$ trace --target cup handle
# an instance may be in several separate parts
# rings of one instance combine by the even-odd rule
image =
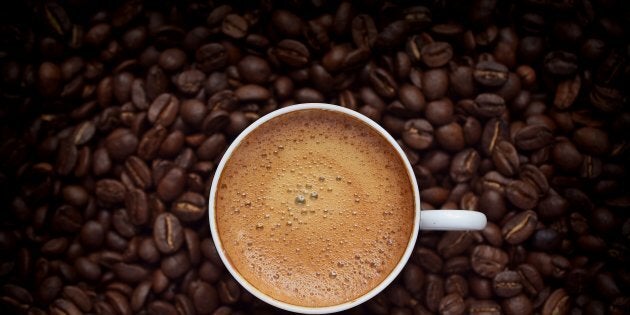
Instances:
[[[461,210],[420,210],[420,230],[481,230],[485,228],[487,221],[486,216],[482,213],[477,211]]]

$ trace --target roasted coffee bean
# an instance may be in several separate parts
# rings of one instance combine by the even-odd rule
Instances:
[[[573,54],[568,52],[562,51],[553,51],[546,55],[544,59],[544,67],[547,72],[555,76],[564,77],[570,76],[575,74],[578,69],[577,61],[577,57]]]
[[[352,21],[352,37],[356,46],[367,49],[371,48],[374,44],[376,40],[378,33],[374,21],[371,16],[362,14],[356,16]]]
[[[422,268],[414,264],[410,263],[404,268],[403,273],[404,284],[406,289],[412,293],[419,292],[423,288],[424,284],[425,274]]]
[[[122,263],[118,263],[113,266],[113,271],[120,280],[131,283],[136,283],[141,281],[145,279],[149,275],[149,271],[139,265]]]
[[[507,254],[503,251],[501,249],[485,245],[477,245],[473,250],[471,257],[471,263],[472,269],[480,275],[489,278],[493,278],[501,271],[502,271],[508,262],[509,258]]]
[[[185,188],[185,172],[182,168],[178,167],[172,167],[169,171],[165,173],[163,177],[158,182],[156,191],[160,197],[164,200],[169,201],[173,200],[179,196],[183,192]]]
[[[188,294],[195,307],[196,311],[200,313],[209,313],[215,310],[219,305],[219,299],[218,294],[215,288],[207,283],[203,281],[194,281],[189,285]]]
[[[503,312],[508,315],[525,314],[529,314],[533,313],[533,306],[531,301],[528,297],[522,294],[503,300],[502,304],[502,308]]]
[[[421,49],[421,57],[424,64],[431,68],[437,68],[443,66],[448,63],[451,59],[453,55],[453,50],[450,44],[446,42],[434,42],[423,46]]]
[[[426,149],[432,145],[434,137],[433,134],[433,128],[429,122],[423,119],[413,119],[408,121],[404,125],[404,130],[402,134],[403,140],[406,144],[415,149],[421,150]]]
[[[434,251],[428,248],[423,247],[419,247],[414,251],[415,259],[416,263],[422,267],[430,272],[434,273],[438,273],[442,271],[443,265],[443,259]]]
[[[497,62],[491,61],[482,61],[477,64],[473,72],[473,76],[474,80],[484,86],[495,87],[503,85],[508,79],[508,70],[506,66]]]
[[[501,115],[506,111],[506,107],[504,98],[499,95],[490,93],[482,93],[477,96],[474,101],[473,113],[480,117],[485,118],[497,117]]]
[[[551,314],[568,314],[570,306],[570,299],[565,290],[560,288],[551,293],[545,302],[542,310],[542,314],[546,315]]]
[[[407,110],[411,112],[418,113],[424,110],[425,105],[425,101],[424,96],[419,88],[413,85],[405,84],[400,87],[398,91],[399,98],[401,102]]]
[[[289,39],[285,39],[280,41],[274,49],[275,57],[281,62],[291,67],[300,67],[304,66],[309,62],[310,58],[310,54],[307,47],[299,41]]]
[[[198,48],[195,54],[196,61],[200,69],[206,73],[221,69],[227,65],[228,59],[227,52],[224,46],[218,43],[209,43]]]
[[[454,118],[454,107],[452,102],[447,98],[443,98],[428,103],[426,106],[425,115],[428,121],[435,125],[442,125],[450,123]],[[422,96],[423,100],[425,98]]]
[[[507,141],[499,141],[495,146],[492,155],[492,159],[497,170],[503,174],[507,176],[512,176],[516,174],[519,170],[520,162],[517,151],[511,143]]]
[[[454,152],[463,150],[465,146],[465,140],[463,132],[461,125],[456,122],[455,122],[438,127],[435,131],[435,138],[438,144],[443,148],[448,151]]]
[[[573,135],[573,140],[576,146],[584,152],[595,155],[602,155],[606,154],[609,150],[610,146],[608,135],[600,129],[596,128],[588,127],[584,127],[575,131]]]
[[[177,251],[181,246],[183,244],[184,238],[180,221],[173,215],[169,213],[162,213],[156,217],[153,228],[153,238],[155,245],[159,250],[161,252],[165,254],[171,254]]]
[[[129,212],[130,219],[132,224],[139,225],[143,225],[147,223],[150,215],[148,202],[147,199],[146,194],[143,190],[139,189],[132,189],[127,191],[125,202],[126,207]]]
[[[161,263],[161,269],[164,274],[171,279],[175,279],[178,278],[188,271],[191,266],[190,260],[187,255],[184,251],[180,251],[173,255],[162,258]]]
[[[272,22],[278,31],[285,35],[294,37],[299,36],[302,32],[303,21],[297,16],[291,12],[286,10],[275,10],[272,14]]]
[[[165,127],[169,126],[174,122],[177,117],[179,110],[179,100],[174,96],[170,94],[161,94],[152,102],[148,110],[147,115],[148,121],[156,125],[161,125]]]
[[[481,147],[483,152],[486,156],[490,156],[498,143],[502,140],[509,140],[509,131],[507,123],[501,119],[493,118],[488,121],[485,125],[482,133],[481,140]]]
[[[135,156],[131,156],[125,161],[124,168],[124,173],[134,186],[143,189],[149,188],[152,183],[151,174],[149,169],[145,162],[139,158]]]
[[[387,98],[392,98],[396,96],[397,91],[398,87],[396,81],[385,69],[377,68],[372,70],[369,75],[369,80],[375,92],[381,96]]]
[[[553,141],[551,132],[546,126],[540,125],[531,125],[523,128],[518,131],[514,137],[514,141],[517,147],[522,150],[535,150],[540,149],[548,145]]]
[[[149,303],[148,307],[148,313],[151,314],[157,314],[174,315],[179,314],[176,308],[171,304],[165,301],[160,300],[156,300]]]
[[[439,243],[438,244],[438,252],[445,258],[449,258],[461,254],[473,244],[474,240],[470,232],[451,231],[444,234]]]
[[[457,294],[463,297],[467,297],[469,293],[469,288],[468,281],[462,276],[458,274],[454,274],[447,277],[445,284],[445,290],[447,294]]]
[[[511,297],[517,295],[522,291],[523,287],[521,283],[521,276],[515,271],[506,270],[499,273],[493,278],[493,285],[494,291],[498,296],[506,298]]]
[[[449,80],[448,75],[446,71],[442,69],[432,69],[422,73],[422,83],[421,87],[425,96],[429,101],[441,98],[446,94],[448,88]]]
[[[456,183],[465,182],[471,179],[476,173],[480,163],[480,157],[477,151],[473,149],[468,149],[458,153],[453,157],[450,168],[450,176]]]
[[[439,305],[439,314],[464,314],[465,310],[465,306],[463,298],[459,295],[455,293],[449,294],[443,297]]]
[[[242,17],[236,14],[228,14],[223,20],[221,27],[222,32],[226,35],[237,39],[245,37],[248,31],[248,22]]]
[[[177,216],[181,221],[186,222],[193,222],[198,220],[202,218],[205,214],[206,210],[205,199],[202,195],[192,192],[184,192],[172,205],[171,212]]]
[[[508,200],[514,205],[520,208],[525,210],[534,208],[538,201],[538,193],[533,185],[526,181],[516,180],[511,182],[506,186],[505,194]]]
[[[116,180],[110,179],[103,179],[96,182],[95,192],[97,199],[105,204],[110,205],[114,205],[123,202],[126,194],[126,189],[122,183]]]
[[[115,160],[123,160],[130,155],[134,153],[138,145],[138,138],[128,129],[120,128],[116,129],[109,134],[105,140],[105,146],[107,150],[109,156]]]
[[[63,288],[62,292],[62,296],[67,300],[72,302],[80,310],[84,312],[88,312],[92,310],[93,304],[85,290],[78,286],[67,285]]]
[[[425,304],[430,311],[437,312],[439,309],[441,300],[444,296],[444,282],[442,278],[438,276],[430,274],[426,278],[426,288],[425,286],[426,293]]]
[[[471,302],[468,309],[469,314],[474,315],[497,315],[502,314],[502,310],[500,305],[495,302],[488,300],[476,300]]]
[[[535,229],[538,222],[536,213],[531,210],[527,210],[516,215],[511,218],[504,225],[502,229],[502,233],[506,241],[511,244],[519,244],[525,241],[531,236]]]
[[[195,69],[189,69],[191,70],[186,70],[174,76],[172,80],[174,84],[180,92],[189,95],[194,95],[198,93],[203,87],[206,77],[206,76],[202,71]]]

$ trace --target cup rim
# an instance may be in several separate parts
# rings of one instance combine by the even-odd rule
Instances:
[[[359,305],[369,300],[385,289],[399,274],[405,266],[411,255],[419,233],[420,219],[420,197],[418,185],[411,165],[403,150],[389,133],[374,121],[360,113],[337,105],[322,103],[305,103],[288,106],[271,112],[256,120],[237,136],[224,153],[215,171],[209,195],[208,210],[210,229],[214,244],[221,259],[226,268],[239,284],[255,296],[268,304],[287,311],[305,314],[325,314],[343,311]],[[366,293],[355,299],[337,305],[318,307],[311,307],[292,304],[278,300],[264,293],[251,284],[237,271],[228,258],[219,236],[215,214],[215,197],[217,190],[217,185],[227,161],[243,139],[261,125],[274,118],[291,112],[310,109],[335,111],[351,116],[367,124],[387,140],[393,147],[399,155],[407,171],[414,197],[414,221],[411,234],[404,253],[394,268],[383,281]]]

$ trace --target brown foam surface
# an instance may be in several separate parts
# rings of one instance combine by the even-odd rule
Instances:
[[[382,282],[402,257],[413,227],[414,201],[411,183],[400,157],[385,139],[363,122],[339,113],[314,110],[302,110],[276,117],[248,135],[232,154],[219,181],[216,199],[216,219],[218,231],[227,257],[242,276],[257,289],[280,301],[303,306],[331,306],[354,300]]]

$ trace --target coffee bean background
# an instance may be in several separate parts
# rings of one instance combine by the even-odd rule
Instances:
[[[2,4],[0,27],[0,304],[3,314],[267,314],[279,312],[242,289],[223,267],[210,236],[207,218],[207,196],[215,167],[229,143],[252,122],[277,108],[304,102],[330,102],[361,112],[381,124],[396,138],[411,162],[420,183],[423,209],[459,208],[483,211],[490,221],[486,229],[478,232],[423,232],[411,258],[399,277],[382,293],[347,314],[630,314],[630,204],[629,175],[630,113],[627,90],[630,81],[629,4],[622,0],[414,1],[103,1],[70,0],[61,2],[11,1]]]

